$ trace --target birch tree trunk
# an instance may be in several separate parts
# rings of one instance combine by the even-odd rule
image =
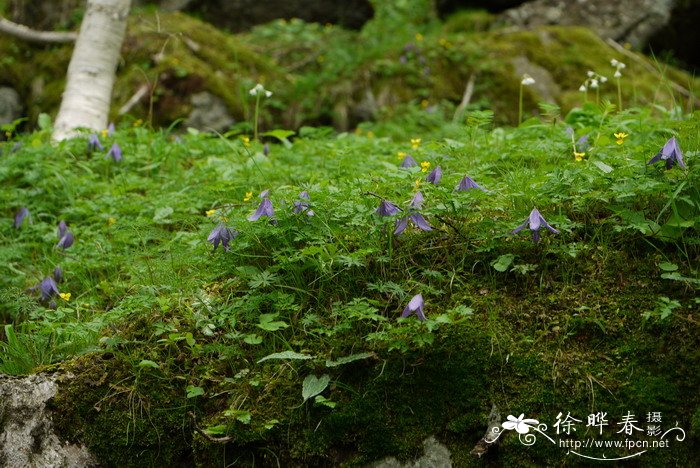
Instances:
[[[126,22],[130,7],[131,0],[88,0],[85,14],[67,72],[66,86],[54,127],[53,139],[59,141],[73,136],[78,128],[87,128],[93,130],[106,129],[115,73],[126,28]]]

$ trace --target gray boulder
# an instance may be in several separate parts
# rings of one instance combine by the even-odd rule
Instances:
[[[9,87],[0,87],[0,125],[10,123],[22,116],[23,106],[22,108],[21,99],[17,91]]]
[[[636,48],[643,48],[653,34],[668,23],[676,0],[620,0],[616,1],[602,0],[535,0],[504,12],[501,17],[505,22],[522,27],[530,27],[542,25],[575,25],[586,26],[597,32],[601,37],[614,39],[619,42],[627,42]]]

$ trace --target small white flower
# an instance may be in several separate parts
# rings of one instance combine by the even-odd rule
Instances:
[[[598,88],[598,80],[596,79],[592,79],[590,83],[590,87],[594,89]]]
[[[522,85],[527,86],[531,85],[535,83],[535,81],[532,77],[527,74],[524,74],[521,83]]]
[[[587,76],[589,77],[593,77],[595,74],[592,70],[588,70],[587,72]]]
[[[623,69],[627,66],[624,63],[620,62],[618,62],[618,67],[619,69]]]
[[[603,76],[600,76],[599,79],[601,83],[605,83],[607,81],[607,77]]]
[[[619,63],[616,59],[612,58],[610,62],[613,67],[617,67]]]
[[[249,90],[250,95],[255,96],[257,96],[259,92],[260,93],[264,93],[266,97],[270,97],[272,93],[264,88],[262,84],[258,83],[256,86]]]
[[[579,89],[580,92],[586,92],[587,90],[587,88],[585,84],[582,84]]]
[[[613,74],[614,78],[620,78],[622,75],[619,69]]]

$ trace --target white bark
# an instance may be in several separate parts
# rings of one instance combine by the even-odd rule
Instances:
[[[62,140],[75,135],[78,128],[100,130],[106,128],[116,69],[125,32],[131,0],[88,0],[85,14],[67,72],[66,86],[54,127],[53,140]]]

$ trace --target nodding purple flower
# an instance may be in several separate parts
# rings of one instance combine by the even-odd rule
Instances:
[[[405,64],[409,61],[408,60],[407,56],[402,54],[399,58],[400,63]]]
[[[467,191],[473,189],[477,189],[487,193],[487,190],[478,185],[474,180],[469,177],[470,176],[465,175],[461,180],[455,191]]]
[[[559,231],[551,226],[547,222],[536,208],[533,208],[528,218],[519,226],[512,231],[511,234],[516,234],[529,225],[529,228],[532,232],[532,236],[533,242],[537,243],[539,240],[539,231],[543,226],[555,234],[559,234]]]
[[[410,208],[417,209],[415,210],[420,210],[424,201],[424,197],[420,191],[418,191],[414,196],[409,204]]]
[[[261,217],[266,216],[272,218],[274,215],[274,209],[272,204],[269,198],[265,197],[261,202],[255,213],[248,217],[248,221],[256,221]]]
[[[418,164],[416,160],[410,155],[406,155],[402,162],[401,161],[400,167],[405,168],[415,167],[419,165]]]
[[[53,278],[49,277],[45,277],[39,285],[39,290],[41,295],[41,299],[45,301],[50,299],[52,296],[60,294],[56,283]]]
[[[19,229],[23,223],[24,219],[30,216],[30,214],[29,210],[25,207],[21,207],[17,212],[15,215],[14,220],[14,228]]]
[[[379,206],[375,212],[381,216],[392,216],[396,214],[400,211],[398,207],[392,203],[384,199],[382,199]]]
[[[72,233],[68,231],[66,231],[65,235],[62,236],[56,246],[58,248],[66,249],[73,245],[74,241],[74,237]]]
[[[294,206],[293,213],[298,214],[306,211],[307,216],[313,216],[315,215],[314,211],[310,209],[309,203],[310,199],[308,192],[304,191],[299,194],[300,200],[293,202]]]
[[[68,231],[66,221],[62,220],[58,223],[57,234],[59,241]]]
[[[107,136],[109,137],[113,136],[113,135],[115,131],[115,127],[114,123],[110,122],[107,128]]]
[[[270,148],[268,143],[265,143],[263,146],[263,154],[264,156],[268,156],[270,152]]]
[[[424,231],[428,231],[432,230],[432,228],[422,215],[417,212],[411,214],[400,219],[396,221],[396,227],[393,235],[399,235],[406,229],[409,220],[418,228]]]
[[[571,126],[567,126],[565,130],[566,132],[569,136],[573,136],[574,132],[573,128]]]
[[[426,178],[426,181],[435,185],[438,185],[442,177],[442,170],[440,166],[437,166],[430,172]]]
[[[221,244],[225,251],[229,251],[230,247],[229,245],[229,241],[235,238],[238,234],[237,232],[229,228],[228,229],[222,221],[212,231],[208,237],[207,241],[212,243],[214,247],[214,251],[216,250],[219,244]]]
[[[424,301],[422,295],[418,294],[413,297],[405,308],[401,316],[405,318],[409,316],[413,313],[415,313],[419,320],[423,321],[427,320],[423,310],[424,305]]]
[[[116,141],[111,147],[105,157],[110,157],[116,162],[120,162],[122,159],[122,150]]]
[[[270,190],[268,189],[266,189],[259,194],[259,198],[264,199],[269,197]]]
[[[54,279],[56,283],[58,283],[62,282],[63,278],[63,272],[59,265],[54,268],[53,275],[53,279]]]
[[[91,152],[96,150],[100,150],[100,151],[104,150],[104,148],[100,142],[97,134],[94,133],[89,136],[88,141],[88,152]]]
[[[646,164],[649,165],[653,164],[661,160],[665,161],[666,169],[670,170],[676,162],[681,168],[686,169],[687,167],[683,159],[683,155],[681,150],[675,137],[671,137],[665,144],[657,155],[656,155]]]
[[[577,150],[577,152],[579,152],[583,153],[587,151],[590,146],[589,142],[588,141],[588,135],[582,135],[576,142],[575,146]]]

